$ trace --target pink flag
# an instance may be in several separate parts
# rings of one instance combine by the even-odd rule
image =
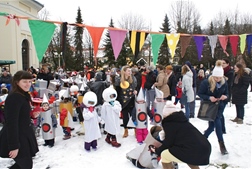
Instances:
[[[127,31],[125,30],[121,30],[109,29],[110,39],[111,37],[111,42],[114,54],[115,60],[117,60],[119,54],[122,48],[123,43],[125,39]]]
[[[223,48],[223,52],[228,56],[230,55],[226,52],[226,48],[228,40],[228,36],[224,35],[218,35],[219,40],[222,47]]]

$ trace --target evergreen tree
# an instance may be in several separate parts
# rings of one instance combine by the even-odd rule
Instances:
[[[211,20],[209,31],[209,35],[216,35],[214,33],[214,29],[213,22]]]
[[[77,26],[75,28],[74,26],[75,33],[74,38],[75,54],[75,69],[78,70],[82,70],[84,66],[84,62],[83,49],[83,27]],[[84,23],[83,22],[81,14],[81,10],[79,6],[78,8],[76,20],[76,23],[80,24]]]
[[[70,32],[72,31],[68,30],[66,36],[66,45],[65,56],[64,60],[65,64],[65,70],[70,70],[68,71],[77,70],[81,70],[83,69],[78,69],[78,65],[80,64],[76,64],[79,62],[76,62],[76,58],[74,57],[73,56],[73,52],[71,44],[71,37]]]
[[[158,61],[156,62],[165,66],[170,64],[170,62],[169,58],[171,58],[171,54],[170,54],[166,36],[165,37],[163,43],[161,45],[158,56]],[[160,27],[161,31],[159,31],[165,33],[169,33],[171,32],[169,20],[167,14],[165,14],[164,22],[163,23],[161,29]]]

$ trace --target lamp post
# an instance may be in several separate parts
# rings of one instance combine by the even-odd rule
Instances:
[[[62,51],[60,54],[56,51],[53,52],[54,54],[58,59],[58,65],[60,68],[60,58]]]

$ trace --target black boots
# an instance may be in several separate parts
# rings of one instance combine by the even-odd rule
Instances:
[[[223,141],[219,141],[220,150],[222,155],[224,155],[228,154],[228,150],[227,152],[225,145]]]

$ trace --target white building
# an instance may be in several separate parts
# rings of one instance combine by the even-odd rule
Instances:
[[[12,74],[19,70],[23,70],[32,66],[35,68],[39,67],[39,62],[36,53],[34,44],[32,38],[27,19],[20,19],[20,25],[18,26],[15,20],[12,18],[7,26],[6,23],[7,17],[3,16],[0,16],[0,66],[4,66],[1,63],[11,62],[9,69]],[[33,19],[37,19],[38,12],[44,7],[42,4],[35,0],[0,0],[0,13],[6,13],[18,16],[24,16]]]

